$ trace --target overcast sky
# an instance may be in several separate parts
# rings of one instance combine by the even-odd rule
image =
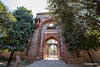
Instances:
[[[43,12],[47,12],[49,11],[44,9],[47,7],[47,3],[45,2],[48,0],[0,0],[1,1],[7,6],[8,6],[8,8],[12,11],[18,7],[21,6],[23,6],[29,10],[32,10],[32,12],[34,16],[35,17],[37,13]]]

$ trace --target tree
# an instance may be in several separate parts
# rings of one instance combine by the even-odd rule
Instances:
[[[48,9],[51,11],[53,11],[53,14],[55,18],[60,19],[61,19],[62,23],[58,24],[59,25],[63,24],[62,25],[64,26],[60,27],[63,29],[62,34],[65,40],[65,43],[67,43],[67,48],[69,51],[76,50],[87,50],[88,53],[90,57],[91,61],[93,61],[93,60],[90,55],[89,51],[94,50],[98,50],[99,47],[100,49],[100,43],[99,39],[100,35],[100,20],[98,20],[100,16],[98,12],[97,14],[97,9],[99,12],[99,8],[98,10],[99,6],[98,8],[95,7],[99,5],[96,4],[100,3],[99,1],[95,1],[97,2],[93,3],[94,0],[93,1],[87,0],[48,0],[49,6],[48,4]],[[92,5],[92,9],[91,7]]]
[[[0,37],[3,36],[3,35],[7,29],[8,31],[9,29],[12,25],[12,22],[15,22],[16,20],[14,16],[13,17],[12,13],[10,13],[4,4],[0,1]]]
[[[32,11],[27,9],[26,8],[22,6],[23,7],[18,7],[17,10],[14,11],[13,14],[15,17],[17,21],[16,21],[10,29],[10,31],[7,31],[6,35],[4,36],[6,37],[2,37],[2,40],[3,44],[1,45],[1,49],[6,49],[12,52],[8,61],[7,66],[9,66],[11,62],[13,55],[15,51],[25,51],[26,47],[27,49],[28,39],[29,39],[31,34],[32,34],[33,30],[33,18]]]

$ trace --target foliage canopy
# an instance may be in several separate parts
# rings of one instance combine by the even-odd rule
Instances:
[[[9,29],[12,25],[12,23],[16,21],[16,19],[11,12],[9,12],[5,5],[0,1],[0,35],[2,35],[4,34],[6,30],[10,30]],[[1,37],[2,36],[0,36],[0,37]]]
[[[100,1],[98,0],[96,1],[92,0],[94,1],[90,0],[92,1],[88,0],[48,0],[49,6],[48,4],[48,9],[53,12],[53,14],[56,19],[59,19],[63,22],[58,24],[58,25],[62,26],[61,28],[63,29],[62,34],[65,40],[65,43],[67,43],[67,47],[69,48],[66,48],[70,51],[75,50],[98,50],[96,49],[100,48],[100,11],[99,13],[100,7]]]
[[[29,39],[31,34],[32,34],[33,30],[33,18],[32,11],[27,9],[23,7],[18,7],[17,10],[16,9],[13,13],[13,15],[16,19],[16,20],[13,24],[12,22],[12,26],[9,31],[6,31],[6,35],[5,36],[1,38],[2,42],[2,45],[0,45],[0,48],[4,50],[4,49],[8,49],[10,51],[22,51],[26,49],[27,48],[28,40]]]

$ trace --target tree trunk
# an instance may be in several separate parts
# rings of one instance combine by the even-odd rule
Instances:
[[[87,49],[87,52],[92,63],[94,63],[94,61],[89,51]],[[95,65],[93,65],[93,67],[98,67]]]
[[[15,51],[12,51],[9,59],[7,63],[7,66],[10,66],[11,62],[12,59]]]
[[[76,50],[77,58],[80,58],[81,57],[78,50]]]

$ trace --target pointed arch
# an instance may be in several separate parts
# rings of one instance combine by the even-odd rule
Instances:
[[[44,23],[49,23],[51,21],[55,22],[55,21],[63,23],[59,20],[54,19],[56,18],[47,18],[46,20],[41,22],[40,25],[41,26],[43,26]]]
[[[45,59],[47,57],[47,53],[46,55],[48,47],[46,42],[50,39],[53,39],[57,41],[58,43],[58,47],[57,45],[58,49],[58,57],[60,60],[60,53],[61,55],[60,50],[61,52],[60,47],[60,40],[55,36],[51,35],[49,36],[44,39],[43,48],[43,58]]]
[[[50,39],[53,39],[57,41],[58,43],[59,41],[60,40],[56,37],[52,35],[47,37],[46,36],[45,41],[46,41]]]
[[[42,24],[47,23],[51,21],[55,21],[55,19],[53,18],[49,18],[44,21],[42,22],[41,23],[40,25],[44,25]],[[57,20],[56,19],[56,21],[57,21]]]

